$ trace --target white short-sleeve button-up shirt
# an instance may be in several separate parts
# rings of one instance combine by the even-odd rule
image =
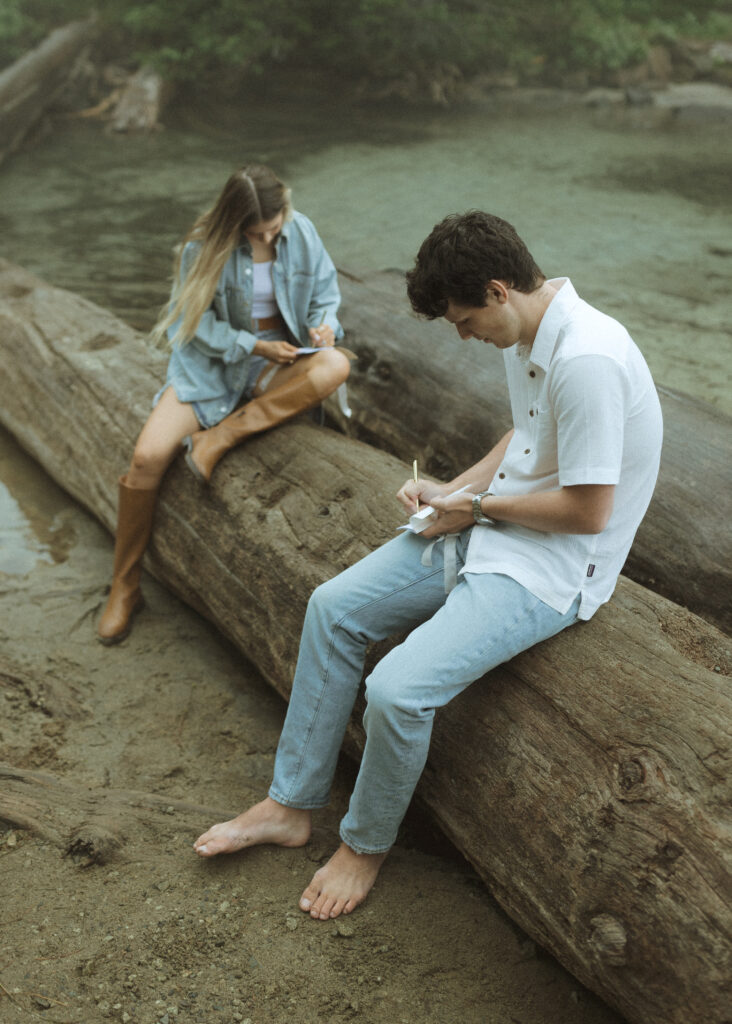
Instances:
[[[568,610],[578,593],[581,597],[579,619],[587,619],[611,596],[635,534],[650,501],[658,472],[662,438],[662,413],[651,374],[639,350],[623,326],[580,299],[568,278],[550,281],[559,289],[546,311],[528,356],[521,356],[517,345],[503,351],[515,431],[489,489],[495,494],[515,495],[584,484],[615,484],[614,508],[606,528],[597,535],[546,533],[505,522],[473,527],[464,572],[507,574],[561,614]]]

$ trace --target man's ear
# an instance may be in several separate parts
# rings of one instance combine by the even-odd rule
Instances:
[[[487,305],[490,301],[494,301],[500,304],[504,303],[508,300],[509,290],[504,282],[497,280],[490,280],[486,286],[485,293],[485,304]]]

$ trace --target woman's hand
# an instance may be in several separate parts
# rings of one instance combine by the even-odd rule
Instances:
[[[251,352],[277,364],[289,364],[293,363],[298,354],[299,349],[286,341],[264,341],[259,338]]]
[[[335,335],[333,329],[325,323],[317,327],[311,327],[308,331],[312,347],[322,347],[333,346],[335,343]]]

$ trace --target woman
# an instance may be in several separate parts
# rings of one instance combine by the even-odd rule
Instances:
[[[113,579],[108,601],[98,626],[99,640],[114,645],[128,635],[133,616],[143,603],[140,587],[141,561],[150,536],[158,487],[167,468],[184,442],[187,464],[200,481],[207,482],[223,453],[247,438],[318,404],[347,379],[350,365],[347,355],[331,346],[344,334],[336,316],[340,301],[335,267],[310,220],[290,208],[289,191],[268,167],[251,164],[232,173],[214,206],[196,220],[176,261],[176,283],[172,297],[152,333],[154,341],[165,339],[173,346],[165,384],[154,400],[154,408],[138,439],[127,474],[120,479]],[[297,357],[301,346],[323,348],[317,353]]]

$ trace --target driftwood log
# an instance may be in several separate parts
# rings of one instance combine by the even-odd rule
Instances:
[[[423,470],[439,479],[449,479],[479,459],[510,428],[511,420],[502,355],[495,349],[475,341],[461,342],[453,328],[443,322],[422,322],[409,313],[403,272],[393,271],[372,275],[362,282],[342,272],[340,283],[344,301],[341,319],[348,332],[348,344],[359,356],[348,385],[353,418],[346,422],[334,401],[327,406],[335,422],[350,435],[373,444],[410,463],[416,456]],[[638,533],[624,570],[631,578],[699,614],[728,631],[732,630],[732,518],[732,419],[691,397],[659,386],[665,424],[665,439],[660,475],[651,506]]]
[[[77,61],[93,38],[96,30],[93,19],[71,23],[55,30],[37,47],[0,73],[0,161],[19,147],[25,137],[56,100],[71,76]]]
[[[148,132],[160,127],[159,120],[161,111],[169,93],[161,76],[149,66],[144,66],[131,75],[120,91],[119,96],[113,106],[109,123],[112,130],[119,132]]]
[[[588,986],[637,1024],[727,1024],[730,1019],[732,900],[729,766],[732,703],[724,675],[729,669],[729,641],[711,625],[645,588],[621,577],[614,600],[594,617],[491,672],[438,715],[428,767],[418,789],[421,799],[515,920]],[[407,471],[396,458],[308,422],[282,427],[230,454],[218,467],[210,490],[202,491],[179,459],[165,479],[148,565],[156,575],[219,626],[284,697],[289,691],[305,604],[313,587],[391,536],[400,518],[391,496]],[[62,486],[112,527],[117,474],[123,470],[162,373],[163,359],[151,352],[135,332],[98,307],[6,264],[0,266],[0,416],[4,424]],[[348,729],[351,750],[362,744],[359,724]]]
[[[177,833],[188,827],[193,832],[202,820],[224,820],[232,814],[232,807],[225,811],[140,791],[126,791],[75,785],[48,773],[22,769],[0,762],[0,821],[18,830],[27,830],[52,843],[83,867],[129,857],[131,843],[161,842],[171,833]],[[142,835],[142,840],[131,838]]]
[[[50,842],[83,867],[126,858],[139,853],[140,845],[149,844],[187,827],[193,832],[203,820],[227,820],[237,808],[217,809],[144,791],[129,791],[75,784],[45,772],[22,769],[0,761],[0,822],[15,829],[28,831]],[[56,675],[46,675],[17,665],[0,656],[0,695],[23,695],[29,705],[58,723],[81,719],[89,714],[79,688]]]

